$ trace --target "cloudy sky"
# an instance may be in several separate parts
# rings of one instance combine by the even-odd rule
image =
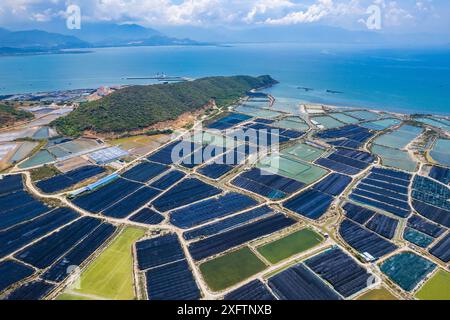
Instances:
[[[281,0],[0,0],[0,26],[15,29],[35,27],[64,22],[67,5],[79,5],[84,22],[112,21],[120,23],[138,23],[149,27],[168,26],[199,26],[203,27],[222,26],[238,28],[267,25],[322,24],[352,29],[364,29],[369,15],[367,11],[372,4],[380,9],[383,29],[388,32],[419,33],[450,33],[450,1],[445,0]]]

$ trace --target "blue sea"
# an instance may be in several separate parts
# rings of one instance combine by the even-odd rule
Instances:
[[[173,76],[195,77],[244,74],[254,75],[269,74],[281,83],[270,90],[275,96],[309,102],[361,107],[408,113],[421,113],[450,114],[450,49],[376,49],[356,47],[302,45],[298,44],[241,44],[226,46],[158,47],[107,48],[95,49],[88,53],[0,57],[0,94],[20,93],[81,88],[96,88],[103,85],[134,84],[151,84],[150,80],[127,80],[126,77],[148,77],[160,72]],[[306,92],[301,87],[312,88]]]

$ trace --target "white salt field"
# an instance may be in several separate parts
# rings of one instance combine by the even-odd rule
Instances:
[[[318,180],[326,174],[328,173],[328,171],[312,164],[301,161],[287,155],[272,155],[261,160],[257,165],[257,167],[282,176],[299,181],[306,184],[310,184]]]
[[[376,120],[380,118],[380,116],[376,113],[365,110],[360,110],[358,111],[352,111],[344,112],[348,115],[357,118],[361,120]]]
[[[50,134],[49,127],[41,127],[33,134],[32,138],[36,140],[44,140],[49,138]]]
[[[106,164],[120,158],[124,157],[128,155],[128,152],[125,151],[118,147],[108,147],[88,154],[89,159],[96,163],[101,165]]]
[[[250,116],[271,119],[277,118],[283,114],[280,112],[265,109],[261,109],[240,105],[234,110],[237,112],[245,114]]]
[[[248,100],[250,101],[246,101],[243,105],[249,107],[262,109],[269,108],[269,104],[270,104],[268,100],[264,101],[260,101]]]
[[[30,127],[36,127],[41,126],[48,125],[53,121],[57,119],[62,116],[59,114],[55,114],[51,113],[43,117],[36,119],[32,121],[27,125]]]
[[[324,114],[325,112],[324,110],[318,109],[310,109],[308,108],[306,109],[307,113],[312,114]]]
[[[16,148],[17,145],[15,143],[12,143],[8,144],[0,144],[0,161],[2,161],[12,150]]]
[[[298,117],[288,117],[277,121],[272,124],[273,126],[287,129],[291,129],[301,131],[305,131],[309,129],[309,127],[307,123],[302,119]]]
[[[66,142],[58,145],[58,148],[59,147],[68,153],[71,154],[87,153],[88,152],[96,149],[102,146],[102,145],[97,142],[96,140],[90,139],[78,139],[72,141]]]
[[[192,141],[198,144],[207,145],[217,146],[221,148],[227,148],[231,149],[242,143],[239,143],[233,139],[229,137],[222,135],[214,134],[210,132],[206,131],[199,135],[191,135],[187,140]]]
[[[323,107],[324,106],[318,105],[306,105],[305,108],[306,112],[310,114],[323,114],[325,111]]]
[[[392,127],[401,123],[401,120],[396,119],[392,118],[387,118],[389,119],[385,119],[368,122],[362,123],[360,125],[371,130],[382,131],[388,128]]]
[[[25,161],[19,165],[19,168],[27,168],[39,166],[51,163],[57,160],[61,160],[73,157],[91,152],[99,149],[104,147],[104,145],[99,143],[95,140],[91,139],[85,139],[81,138],[74,140],[69,140],[59,139],[50,141],[48,145],[30,158]]]
[[[31,142],[28,141],[24,142],[19,146],[14,154],[10,159],[10,163],[16,163],[22,160],[28,156],[38,144],[37,142]]]
[[[409,171],[414,171],[417,166],[417,161],[411,157],[411,155],[404,148],[423,133],[423,129],[419,127],[407,125],[404,125],[396,130],[382,135],[374,140],[371,151],[379,156],[382,160],[382,164],[388,166]]]
[[[0,133],[0,142],[7,142],[22,138],[30,138],[36,132],[37,128],[31,128],[29,129],[23,129],[13,130],[2,133]]]
[[[380,157],[383,165],[395,168],[412,172],[416,170],[418,163],[411,156],[407,151],[392,148],[379,145],[373,145],[371,149],[372,152]]]
[[[425,118],[416,118],[415,120],[441,129],[448,130],[450,131],[450,123],[449,121],[445,119],[441,119],[437,118],[436,119],[432,118],[427,118],[423,117]]]
[[[450,166],[450,140],[446,139],[437,139],[437,140],[431,151],[430,150],[430,155],[433,159],[435,161],[441,164],[446,166]]]
[[[271,109],[296,115],[297,115],[301,114],[300,107],[300,105],[301,101],[296,99],[286,98],[277,98],[274,103]]]
[[[355,124],[361,121],[344,113],[329,113],[330,116],[344,123],[349,124]]]
[[[382,145],[388,147],[393,148],[402,149],[407,146],[410,142],[414,140],[422,133],[423,129],[419,127],[407,125],[405,125],[392,132],[383,135],[375,139],[374,144]]]
[[[329,116],[315,116],[310,119],[315,121],[327,129],[329,129],[343,126],[346,124],[344,123],[339,121]]]
[[[67,107],[60,108],[55,110],[51,112],[54,115],[64,115],[69,113],[74,110],[72,106],[65,106]]]
[[[320,149],[304,143],[300,143],[286,149],[282,150],[282,154],[293,156],[300,159],[308,162],[312,162],[318,159],[325,151],[324,149]]]
[[[18,167],[22,169],[31,168],[35,167],[54,162],[57,159],[45,149],[41,150],[35,154],[35,155],[21,163]]]

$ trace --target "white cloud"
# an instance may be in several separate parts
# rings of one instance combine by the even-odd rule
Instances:
[[[81,5],[84,15],[93,20],[134,20],[150,24],[185,25],[192,25],[201,24],[213,19],[226,19],[226,13],[223,9],[222,0],[185,0],[180,3],[175,4],[168,0],[103,0],[98,3],[94,3],[90,6],[88,2],[93,2],[86,0]]]
[[[289,13],[283,17],[279,18],[268,18],[265,22],[269,24],[291,24],[316,22],[325,16],[329,15],[332,10],[333,6],[332,0],[319,0],[317,4],[313,4],[303,11],[297,11]]]
[[[385,25],[396,26],[398,26],[405,22],[405,21],[414,19],[414,16],[407,10],[406,10],[399,6],[399,4],[395,1],[391,1],[386,5],[384,17],[385,21]]]
[[[260,0],[256,1],[247,14],[243,19],[245,22],[250,23],[254,22],[258,15],[264,15],[270,13],[274,13],[274,11],[278,11],[283,9],[295,7],[296,6],[293,2],[286,0]]]
[[[55,15],[51,9],[47,9],[46,11],[33,13],[31,15],[31,19],[36,21],[39,22],[47,22],[51,20]]]
[[[431,0],[419,0],[417,1],[416,2],[416,6],[417,10],[422,11],[429,12],[427,11],[432,11],[434,10],[433,1]]]
[[[322,23],[353,28],[363,27],[358,21],[364,21],[367,17],[366,11],[368,6],[374,4],[379,5],[382,10],[383,20],[383,26],[387,27],[391,26],[400,27],[407,25],[417,20],[423,21],[426,16],[431,17],[429,24],[433,23],[438,12],[443,19],[447,19],[450,8],[448,0],[410,0],[406,1],[382,0],[0,0],[2,4],[0,10],[0,25],[6,26],[10,23],[30,22],[45,22],[58,17],[63,17],[67,5],[74,4],[80,5],[84,21],[100,21],[135,22],[150,26],[167,25],[188,25],[211,26],[219,25],[234,26],[259,25],[263,24],[274,25],[284,25],[306,23]]]
[[[284,16],[279,18],[268,18],[265,22],[269,24],[277,24],[284,25],[288,24],[309,23],[316,22],[328,18],[334,19],[337,17],[359,15],[365,12],[365,8],[361,5],[359,0],[344,1],[322,0],[317,0],[317,2],[310,5],[304,10],[290,12]]]

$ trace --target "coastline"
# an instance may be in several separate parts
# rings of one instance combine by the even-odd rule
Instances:
[[[71,49],[67,50],[47,51],[19,51],[11,52],[1,51],[1,47],[0,50],[0,58],[5,57],[23,57],[30,56],[47,55],[51,55],[72,54],[85,54],[95,52],[92,50],[85,50]]]
[[[0,60],[0,67],[3,71],[1,79],[0,94],[51,91],[81,88],[95,88],[102,85],[111,87],[118,84],[135,85],[149,84],[150,80],[123,80],[125,76],[141,77],[161,73],[183,77],[197,78],[218,75],[247,74],[251,75],[264,74],[271,74],[281,82],[276,90],[276,96],[297,99],[305,102],[341,106],[360,107],[408,114],[419,113],[450,115],[450,91],[445,90],[450,76],[447,61],[439,54],[404,50],[399,53],[389,51],[385,53],[373,52],[362,55],[362,50],[343,53],[337,49],[333,50],[334,55],[325,55],[318,49],[308,49],[301,45],[282,45],[283,51],[278,47],[253,45],[226,47],[209,46],[133,47],[111,48],[100,48],[89,54],[61,54],[57,55],[13,56]],[[402,56],[408,54],[412,59],[405,61],[379,60],[378,56]],[[441,65],[443,70],[439,77],[435,76],[435,64]],[[50,67],[56,59],[62,67],[56,71]],[[213,56],[221,57],[224,62],[219,65],[214,62]],[[315,89],[307,92],[297,88],[301,86]],[[343,92],[342,94],[327,93],[326,89]],[[423,78],[431,79],[424,84]],[[121,64],[121,68],[116,68],[116,64]],[[421,72],[415,72],[419,67]]]
[[[320,99],[316,100],[312,99],[295,99],[304,104],[314,104],[321,105],[326,107],[335,108],[362,109],[370,111],[383,112],[394,114],[405,115],[413,115],[418,114],[422,115],[439,116],[450,117],[450,111],[434,112],[418,112],[418,110],[392,106],[385,106],[384,109],[366,105],[362,102],[355,102],[353,105],[351,102],[341,103],[334,101],[325,102],[324,99]],[[373,103],[367,103],[369,105]]]
[[[380,113],[388,113],[399,117],[404,116],[420,115],[421,116],[433,116],[450,118],[450,111],[436,112],[417,112],[417,110],[412,110],[408,111],[403,108],[395,107],[387,107],[384,109],[368,106],[364,106],[364,104],[358,103],[353,104],[349,103],[323,102],[323,100],[305,99],[301,99],[288,97],[284,97],[269,91],[270,92],[265,92],[270,96],[276,95],[278,99],[289,99],[296,100],[301,104],[321,105],[322,106],[333,109],[357,109],[370,111]],[[77,88],[72,89],[64,89],[48,91],[37,91],[18,93],[10,93],[0,94],[0,102],[16,95],[30,95],[47,94],[62,93],[71,91],[86,90],[91,90],[95,91],[97,89]],[[275,88],[281,84],[278,80],[277,83],[267,87],[258,88],[257,90],[263,92],[267,89]],[[132,86],[133,84],[119,84],[114,87],[119,87]],[[135,79],[151,79],[148,77],[144,77],[140,78],[136,77]],[[96,88],[108,87],[104,85],[96,86]],[[148,85],[153,85],[158,83],[149,83]],[[174,78],[184,78],[182,77],[174,76]]]

